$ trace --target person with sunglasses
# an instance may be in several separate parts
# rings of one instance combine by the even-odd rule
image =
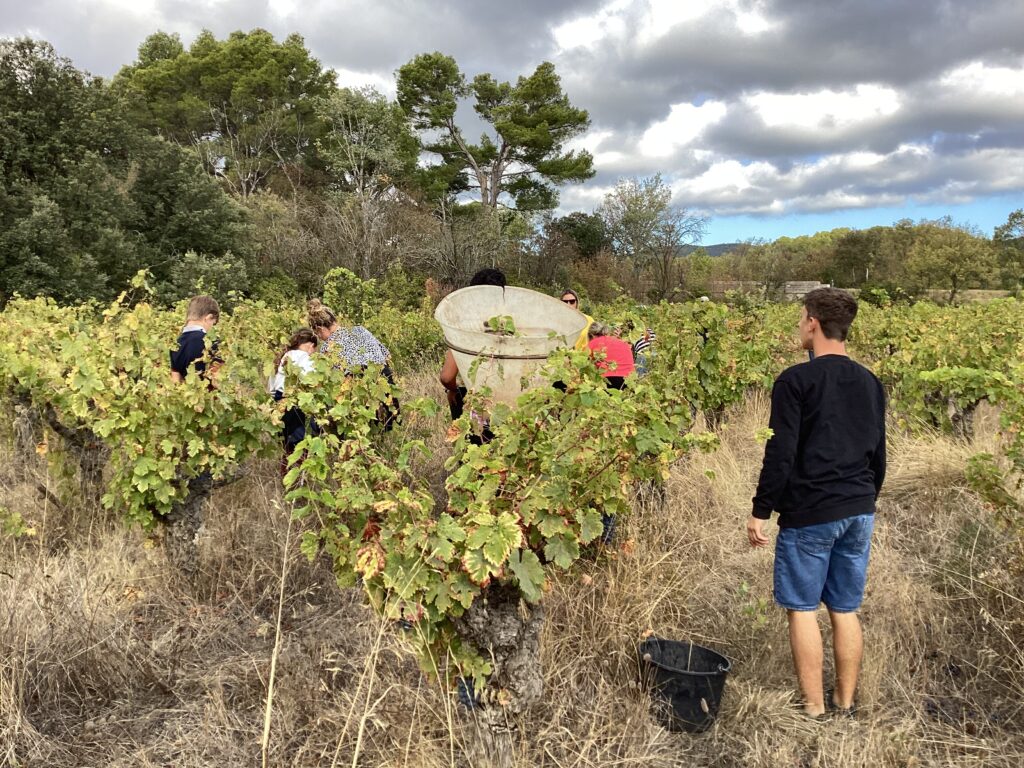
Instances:
[[[589,329],[594,322],[594,318],[582,312],[580,308],[580,301],[577,292],[572,289],[565,289],[561,295],[561,301],[568,306],[582,314],[587,322],[574,346],[577,351],[586,351],[589,347]]]

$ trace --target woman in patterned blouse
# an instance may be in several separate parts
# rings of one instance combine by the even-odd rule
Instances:
[[[350,373],[371,365],[378,365],[382,367],[382,375],[394,386],[394,378],[390,366],[390,351],[371,332],[361,325],[346,327],[340,325],[334,312],[315,298],[308,303],[307,323],[321,341],[319,350],[321,354],[337,357],[336,367]],[[383,407],[381,419],[386,429],[390,429],[398,415],[398,403],[395,399],[391,405]]]

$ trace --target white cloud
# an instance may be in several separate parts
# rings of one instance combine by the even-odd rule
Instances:
[[[333,67],[336,73],[336,81],[339,87],[358,89],[364,87],[372,87],[393,99],[396,92],[396,83],[393,76],[372,72],[363,72],[337,67]]]
[[[724,102],[711,100],[699,105],[685,103],[673,105],[669,115],[663,120],[653,124],[645,131],[639,143],[639,149],[645,155],[654,157],[667,156],[697,139],[707,127],[721,120],[726,115],[726,106]]]
[[[1024,98],[1024,66],[1016,68],[989,66],[978,60],[965,66],[954,69],[941,78],[940,83],[944,86],[963,93],[974,95],[983,94],[991,96],[1015,98]]]
[[[627,0],[615,0],[602,6],[595,12],[572,19],[559,25],[551,31],[561,52],[579,48],[595,48],[599,42],[629,38],[630,45],[643,47],[654,43],[678,27],[704,18],[717,11],[732,16],[733,25],[742,35],[755,36],[777,28],[777,23],[766,17],[763,10],[764,2],[759,2],[748,8],[738,0],[641,0],[634,2]]]
[[[760,117],[768,127],[794,127],[829,130],[843,129],[855,124],[891,116],[899,110],[901,102],[900,94],[893,88],[872,84],[860,84],[851,90],[837,91],[826,89],[811,93],[779,93],[761,92],[746,96],[744,100]]]
[[[104,6],[120,14],[129,14],[138,17],[159,18],[160,14],[158,0],[100,0],[99,5]]]
[[[779,24],[765,16],[763,9],[764,3],[759,1],[753,9],[747,10],[736,8],[735,12],[737,27],[741,33],[750,36],[754,36],[778,29]]]
[[[567,149],[574,150],[585,150],[592,153],[596,153],[603,142],[614,137],[615,133],[610,130],[591,130],[586,133],[578,137],[567,143]]]
[[[281,19],[289,17],[293,15],[299,6],[298,0],[267,0],[268,7],[273,15]]]
[[[304,35],[313,55],[335,70],[340,86],[371,86],[394,97],[394,69],[422,50],[441,50],[454,56],[470,76],[484,70],[511,81],[543,60],[553,60],[574,105],[589,110],[595,121],[590,131],[570,144],[594,154],[598,176],[587,183],[562,188],[563,209],[595,207],[617,178],[663,173],[681,203],[719,217],[738,212],[776,213],[900,204],[909,200],[938,205],[1024,191],[1024,39],[1014,32],[1021,0],[972,0],[971,4],[833,3],[825,14],[816,4],[762,0],[592,0],[573,4],[579,15],[566,21],[569,7],[549,0],[524,0],[517,9],[469,0],[441,0],[429,6],[400,0],[269,0],[256,4],[243,0],[0,0],[0,35],[25,35],[49,40],[79,66],[109,76],[131,60],[139,42],[156,29],[179,32],[187,45],[202,27],[222,38],[233,29],[269,28],[279,40],[292,31]],[[337,19],[346,20],[344,35],[334,33]],[[911,21],[918,33],[908,38],[902,31]]]
[[[639,25],[637,42],[642,45],[655,41],[679,25],[703,17],[715,8],[716,4],[715,0],[647,0],[648,7]]]
[[[603,6],[595,13],[575,18],[561,24],[551,30],[554,40],[562,52],[582,47],[589,48],[602,40],[612,37],[620,37],[625,34],[626,26],[621,14],[631,4],[626,0],[616,0]]]

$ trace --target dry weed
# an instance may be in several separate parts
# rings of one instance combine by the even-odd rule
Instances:
[[[963,460],[974,448],[932,436],[909,437],[893,431],[889,490],[882,497],[863,617],[867,647],[857,720],[811,723],[798,714],[783,613],[770,605],[771,553],[749,549],[743,531],[762,451],[753,434],[767,419],[767,401],[759,397],[729,415],[716,453],[690,457],[674,470],[663,504],[656,493],[638,495],[634,517],[620,526],[616,545],[558,577],[549,596],[542,651],[547,689],[544,703],[519,723],[520,766],[683,766],[1019,766],[1024,759],[1021,704],[1024,664],[999,633],[983,573],[999,552],[1000,533],[984,506],[963,487]],[[459,766],[466,721],[450,694],[421,673],[398,629],[381,624],[355,591],[337,588],[327,563],[302,557],[281,496],[276,466],[267,463],[244,480],[215,494],[202,537],[202,569],[194,585],[179,584],[159,550],[100,512],[75,505],[46,467],[7,472],[0,484],[0,506],[17,511],[36,526],[36,535],[0,541],[0,764],[14,766],[230,766],[259,764],[266,724],[268,766]],[[713,646],[734,661],[720,717],[710,732],[699,736],[667,733],[651,719],[649,699],[638,687],[636,645],[645,631]],[[443,490],[443,413],[422,428],[434,453],[419,468],[439,495]],[[438,394],[430,370],[406,382],[413,394]],[[993,440],[990,420],[982,419],[978,446]],[[267,694],[275,648],[274,695],[267,722]],[[38,492],[36,479],[52,488],[52,498]]]

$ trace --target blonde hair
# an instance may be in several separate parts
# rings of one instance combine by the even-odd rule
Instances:
[[[209,315],[213,315],[216,320],[219,320],[220,311],[218,302],[210,296],[206,295],[200,295],[192,298],[188,304],[186,320],[201,320]]]
[[[337,317],[333,311],[318,299],[313,299],[308,302],[307,309],[307,318],[308,324],[312,329],[325,328],[329,328],[337,322]]]

